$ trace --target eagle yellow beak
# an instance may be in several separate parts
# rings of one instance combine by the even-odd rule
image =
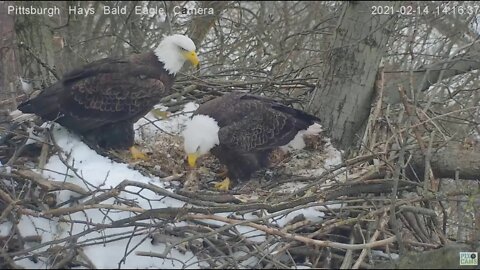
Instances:
[[[191,168],[195,168],[196,166],[196,161],[198,157],[199,156],[195,153],[191,153],[193,154],[188,154],[187,160],[189,165]]]
[[[190,61],[194,67],[197,67],[199,63],[199,60],[196,53],[193,51],[185,51],[187,52],[183,52],[183,56],[184,56],[186,60]]]

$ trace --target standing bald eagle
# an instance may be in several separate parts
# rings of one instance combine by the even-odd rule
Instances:
[[[188,155],[188,164],[194,168],[198,157],[211,151],[228,170],[227,177],[217,188],[222,189],[228,189],[231,180],[246,180],[257,170],[268,166],[268,156],[276,148],[289,144],[298,134],[320,120],[316,117],[299,110],[286,106],[268,98],[244,93],[230,93],[220,97],[216,98],[201,105],[196,111],[192,119],[187,123],[183,133],[185,151]]]
[[[170,93],[176,74],[182,67],[185,61],[190,61],[195,67],[199,63],[195,50],[195,45],[191,39],[182,35],[172,35],[164,38],[155,50],[131,56],[125,59],[118,59],[106,58],[88,64],[81,68],[65,74],[62,79],[44,90],[37,96],[19,105],[18,109],[25,113],[34,113],[46,120],[54,121],[71,130],[81,135],[89,142],[104,149],[127,149],[134,144],[134,133],[133,124],[153,108],[162,98]]]

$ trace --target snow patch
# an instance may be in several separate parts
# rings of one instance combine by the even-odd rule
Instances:
[[[12,227],[12,223],[8,221],[6,222],[0,223],[0,237],[4,237],[9,235]]]
[[[303,214],[304,218],[313,222],[318,222],[322,220],[322,219],[325,215],[323,212],[317,211],[316,207],[309,207],[304,209],[296,210],[291,212],[286,215],[270,219],[270,222],[278,225],[278,226],[283,228],[286,225],[290,222],[296,217]]]
[[[188,102],[181,111],[177,112],[173,115],[166,117],[166,119],[158,119],[152,111],[150,112],[134,124],[135,134],[137,141],[142,140],[146,140],[149,138],[154,138],[157,134],[162,133],[169,133],[177,135],[182,131],[186,123],[199,105],[193,102]],[[160,104],[155,106],[154,110],[166,112],[168,108]]]
[[[130,180],[146,183],[153,183],[161,188],[165,186],[158,177],[150,178],[144,176],[137,171],[129,168],[127,164],[115,162],[106,157],[101,156],[84,144],[77,135],[73,134],[58,124],[53,124],[52,129],[53,138],[62,151],[50,157],[43,171],[43,176],[51,180],[68,182],[77,185],[85,190],[109,189],[118,185],[124,180]],[[152,245],[148,238],[148,232],[121,240],[108,242],[116,235],[130,236],[134,227],[124,227],[120,228],[108,228],[101,231],[95,231],[78,237],[77,244],[84,245],[83,250],[98,268],[199,268],[198,260],[194,254],[189,251],[182,253],[173,248],[168,256],[175,259],[138,256],[133,252],[128,255],[123,263],[119,264],[122,258],[133,248],[137,251],[162,253],[165,248],[163,244]],[[87,209],[82,211],[63,216],[64,219],[69,219],[75,222],[60,222],[58,218],[48,219],[23,215],[18,226],[23,235],[40,235],[43,243],[82,233],[93,227],[84,222],[92,224],[109,224],[113,221],[131,217],[135,214],[127,211],[94,209]],[[172,207],[183,207],[185,203],[169,197],[161,197],[151,191],[129,186],[118,197],[135,203],[137,207],[145,209]],[[81,201],[91,199],[91,197],[84,198],[75,192],[63,190],[56,192],[58,204],[69,202],[63,207],[70,207],[76,203],[72,198],[76,198]],[[50,263],[42,258],[36,264],[27,259],[21,259],[16,262],[20,265],[29,268],[46,268]],[[182,116],[160,121],[162,126],[174,130],[174,125],[181,125],[188,116]],[[0,229],[1,234],[9,234],[8,223],[2,223]],[[115,205],[115,198],[111,198],[100,203]],[[37,251],[44,251],[52,246],[48,245]],[[39,139],[37,135],[32,132],[31,136]],[[191,110],[193,106],[189,106],[185,110]]]
[[[324,168],[329,169],[338,165],[342,163],[342,153],[332,146],[330,139],[326,138],[327,142],[325,149],[326,154],[327,158],[325,159]]]

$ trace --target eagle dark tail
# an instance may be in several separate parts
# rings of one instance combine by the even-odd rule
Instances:
[[[32,113],[40,116],[45,119],[49,120],[53,120],[58,117],[59,109],[59,105],[58,98],[56,94],[61,89],[62,85],[57,83],[44,90],[42,93],[31,99],[19,104],[17,108],[24,113]]]
[[[290,107],[286,106],[271,99],[255,95],[251,95],[247,94],[241,97],[241,99],[247,100],[249,99],[254,100],[258,100],[270,105],[273,109],[277,110],[290,115],[294,117],[296,120],[300,120],[300,122],[304,122],[307,126],[314,124],[315,122],[319,123],[322,121],[317,117],[300,110]]]
[[[321,121],[319,118],[313,115],[307,113],[303,111],[297,109],[282,105],[274,105],[273,107],[277,110],[288,114],[292,116],[297,120],[299,120],[302,122],[304,122],[307,127],[315,123],[320,123]]]
[[[17,109],[18,109],[24,113],[34,113],[38,110],[36,110],[36,106],[34,106],[34,100],[28,100],[18,105]]]

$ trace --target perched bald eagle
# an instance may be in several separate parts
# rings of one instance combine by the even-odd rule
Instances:
[[[197,158],[211,151],[228,170],[226,180],[216,187],[227,190],[230,185],[230,180],[246,180],[256,171],[269,165],[268,156],[275,148],[287,145],[302,131],[306,130],[315,123],[321,121],[316,117],[308,114],[300,110],[288,107],[273,100],[260,96],[242,93],[230,93],[204,103],[197,109],[192,118],[187,124],[182,134],[184,139],[184,147],[188,157],[188,162],[191,167],[195,167]]]
[[[124,59],[105,58],[86,65],[79,69],[66,73],[61,80],[52,85],[33,98],[19,105],[18,109],[25,113],[34,113],[46,120],[54,121],[71,130],[81,135],[89,142],[104,149],[127,149],[134,144],[134,133],[133,124],[147,113],[159,102],[161,98],[171,93],[176,73],[181,69],[185,61],[190,61],[194,66],[198,66],[199,61],[195,52],[196,48],[192,40],[184,35],[173,35],[164,37],[156,49],[140,54],[133,55]]]

